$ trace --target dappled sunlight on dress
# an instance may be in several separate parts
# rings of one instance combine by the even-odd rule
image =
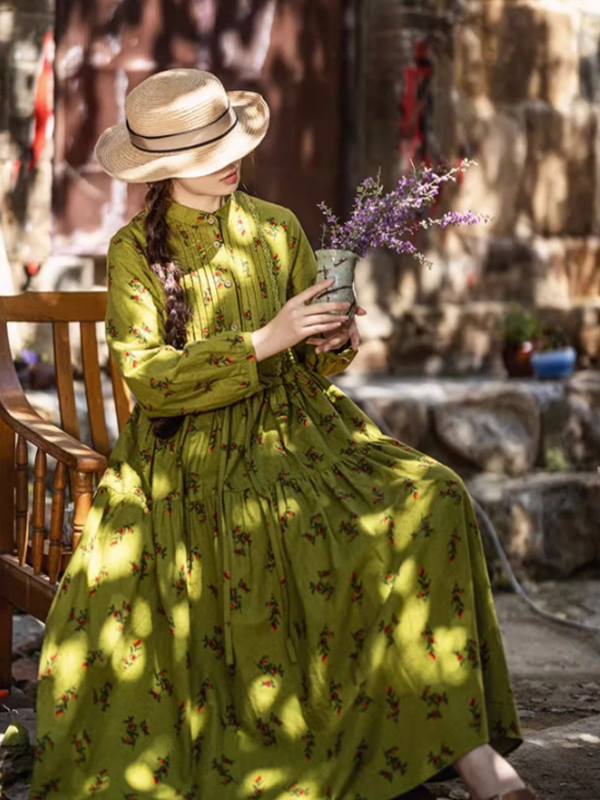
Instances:
[[[249,334],[274,317],[278,305],[314,282],[315,260],[296,218],[285,209],[237,193],[214,216],[175,205],[168,211],[172,242],[192,309],[186,350],[179,352],[164,344],[162,288],[145,261],[144,214],[116,235],[110,248],[107,329],[111,349],[138,402],[116,446],[95,498],[79,547],[63,579],[49,618],[39,691],[38,746],[32,798],[98,796],[138,799],[186,798],[388,800],[425,781],[477,745],[490,741],[503,753],[518,745],[520,734],[476,523],[466,490],[454,472],[385,435],[326,377],[346,367],[353,351],[318,355],[307,345],[257,364]],[[184,425],[170,441],[155,438],[150,418],[185,413]]]

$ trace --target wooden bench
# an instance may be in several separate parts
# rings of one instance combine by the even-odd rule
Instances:
[[[109,454],[109,441],[102,390],[96,324],[105,319],[107,292],[42,293],[27,292],[20,295],[0,298],[0,689],[10,687],[13,607],[17,607],[43,621],[46,617],[62,572],[79,540],[99,477],[104,472]],[[7,329],[7,322],[51,322],[61,429],[43,419],[28,402],[14,367]],[[81,443],[76,408],[69,327],[70,321],[80,324],[82,361],[92,448]],[[111,357],[109,362],[119,432],[131,414],[131,399],[128,390]],[[65,505],[69,500],[74,503],[72,549],[62,546]],[[47,517],[47,458],[55,459],[56,464]],[[29,445],[35,452],[34,469],[29,470]]]

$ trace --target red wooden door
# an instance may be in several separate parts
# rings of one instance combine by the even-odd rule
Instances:
[[[151,73],[176,66],[202,68],[216,73],[228,89],[250,89],[262,92],[270,104],[272,116],[271,130],[256,155],[254,186],[261,197],[293,208],[313,237],[318,233],[321,217],[315,205],[322,200],[336,204],[339,181],[339,138],[340,134],[339,81],[342,39],[340,0],[99,0],[57,0],[56,116],[54,185],[55,253],[103,254],[110,236],[140,209],[146,187],[121,184],[104,175],[93,158],[93,147],[101,131],[122,118],[125,95]]]

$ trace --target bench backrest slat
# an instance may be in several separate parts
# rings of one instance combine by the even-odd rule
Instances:
[[[82,358],[88,411],[93,449],[109,458],[110,452],[107,428],[98,354],[98,346],[96,332],[96,324],[92,322],[81,322],[81,338]]]
[[[85,426],[79,424],[71,347],[70,324],[78,323],[81,336],[81,351],[91,446],[106,458],[110,455],[110,440],[107,422],[105,390],[111,386],[119,432],[131,414],[132,399],[127,387],[112,358],[105,349],[106,359],[99,351],[97,327],[106,317],[107,291],[88,292],[28,292],[14,296],[0,296],[0,387],[8,408],[16,407],[22,394],[13,362],[16,353],[10,353],[8,322],[49,323],[52,327],[56,389],[60,420],[55,421],[65,432],[78,439]],[[93,495],[93,475],[69,471],[64,464],[51,462],[55,468],[53,485],[49,485],[50,476],[43,444],[34,437],[30,441],[36,449],[34,470],[29,469],[27,441],[21,436],[15,436],[7,419],[0,419],[0,456],[4,462],[0,493],[5,512],[0,522],[0,553],[14,553],[20,564],[31,563],[34,575],[47,572],[52,583],[56,582],[64,565],[63,540],[64,512],[67,500],[66,489],[70,487],[69,497],[75,502],[72,545],[77,545]],[[111,383],[102,380],[101,363],[109,367]],[[52,506],[49,525],[47,518],[47,505]]]

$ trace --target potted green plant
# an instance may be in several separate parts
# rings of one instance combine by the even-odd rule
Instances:
[[[534,374],[531,362],[531,358],[536,348],[536,343],[539,338],[540,330],[538,318],[533,312],[515,308],[503,319],[503,335],[504,341],[502,353],[504,364],[510,377],[530,377]]]
[[[542,331],[537,351],[531,356],[531,363],[535,376],[539,379],[557,379],[569,377],[573,373],[577,357],[576,351],[570,344],[568,335],[563,329],[550,326],[546,326]]]

